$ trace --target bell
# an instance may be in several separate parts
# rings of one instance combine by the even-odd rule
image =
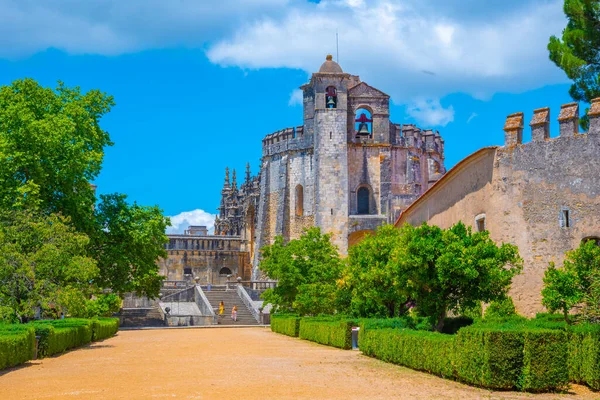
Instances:
[[[370,136],[370,132],[366,123],[365,122],[361,122],[363,123],[360,123],[358,133],[357,131],[357,136]]]
[[[333,97],[329,96],[328,98],[327,105],[328,108],[335,108],[335,99],[334,101]]]

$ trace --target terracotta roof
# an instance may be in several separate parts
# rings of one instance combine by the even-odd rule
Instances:
[[[558,119],[560,121],[564,121],[577,118],[579,117],[579,104],[577,103],[569,103],[561,106],[561,110]]]
[[[524,116],[523,112],[520,112],[509,115],[507,118],[506,121],[504,128],[505,131],[520,129],[523,129],[523,124]]]
[[[546,107],[547,108],[542,108],[534,110],[534,114],[532,119],[530,123],[530,126],[534,126],[541,125],[548,123],[549,123],[550,112],[550,108]]]
[[[334,61],[333,60],[331,55],[326,56],[326,60],[321,66],[319,70],[319,73],[343,73],[343,71],[339,64]]]
[[[588,113],[589,116],[600,116],[600,98],[596,98],[591,101],[591,106]]]

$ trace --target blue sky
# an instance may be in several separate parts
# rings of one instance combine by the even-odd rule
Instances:
[[[99,0],[0,0],[0,86],[30,76],[46,86],[55,86],[57,80],[86,89],[97,88],[115,96],[116,106],[102,123],[116,145],[107,149],[103,170],[97,182],[100,193],[122,192],[141,204],[158,204],[174,221],[173,231],[182,231],[188,223],[210,224],[219,202],[225,167],[236,168],[241,182],[246,162],[250,162],[253,173],[258,173],[262,137],[274,131],[302,124],[302,109],[297,90],[322,63],[327,53],[335,53],[335,30],[340,33],[340,64],[346,72],[360,75],[362,80],[392,95],[391,117],[395,123],[412,123],[439,130],[446,141],[446,164],[448,168],[482,146],[502,144],[505,115],[524,110],[528,122],[534,108],[551,106],[551,118],[556,119],[561,104],[569,102],[567,77],[548,60],[546,47],[549,35],[559,34],[565,25],[561,0],[325,0],[318,2],[302,0],[223,0],[219,1]],[[559,130],[554,122],[553,135]]]

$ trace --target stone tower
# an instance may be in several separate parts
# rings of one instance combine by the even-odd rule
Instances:
[[[317,73],[313,74],[309,83],[303,86],[305,124],[314,137],[315,191],[315,225],[320,227],[322,231],[331,233],[333,241],[338,247],[341,254],[347,254],[348,218],[348,175],[347,162],[348,158],[347,133],[348,120],[347,97],[350,75],[343,72],[342,68],[329,55]]]

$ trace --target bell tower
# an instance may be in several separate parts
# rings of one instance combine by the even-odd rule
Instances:
[[[348,115],[348,90],[351,80],[351,75],[343,72],[342,68],[328,55],[318,72],[313,74],[309,83],[303,86],[305,126],[309,132],[313,134],[314,143],[315,179],[315,225],[320,227],[323,233],[331,233],[333,243],[338,247],[341,254],[346,254],[348,245],[348,152],[347,137]]]

